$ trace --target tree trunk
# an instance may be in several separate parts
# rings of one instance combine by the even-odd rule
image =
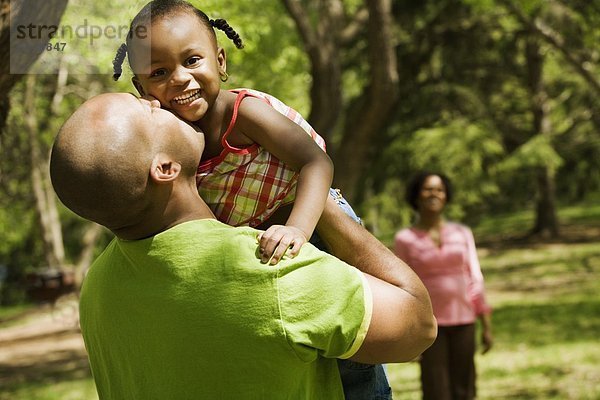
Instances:
[[[541,51],[538,38],[530,34],[526,43],[526,56],[530,91],[532,100],[531,106],[533,117],[533,135],[551,136],[552,132],[550,117],[550,106],[544,84],[543,73],[544,56]],[[555,176],[554,170],[545,165],[538,168],[537,175],[537,194],[535,223],[530,234],[546,237],[558,237],[559,229],[556,209]]]
[[[313,83],[311,89],[311,110],[309,121],[326,139],[331,139],[331,131],[336,127],[343,126],[343,131],[338,146],[334,147],[330,140],[328,150],[334,161],[335,167],[334,185],[341,187],[347,199],[353,199],[358,191],[357,187],[364,164],[369,161],[371,143],[386,125],[399,93],[397,63],[392,30],[391,0],[365,0],[366,8],[359,9],[350,21],[344,14],[344,3],[339,0],[321,0],[314,3],[319,5],[320,13],[316,27],[307,9],[308,5],[298,0],[282,0],[295,22],[310,59]],[[367,31],[369,69],[367,83],[353,102],[342,109],[341,56],[345,47],[355,46],[358,36],[366,25]],[[340,117],[343,122],[339,125]]]
[[[36,75],[28,75],[26,82],[24,105],[25,113],[25,123],[29,138],[31,181],[41,228],[44,246],[44,253],[48,266],[58,268],[65,266],[65,254],[60,221],[58,215],[54,193],[49,182],[47,168],[48,158],[42,156],[39,143],[40,125],[37,116],[38,111],[35,102]]]
[[[354,104],[346,108],[344,118],[344,135],[339,147],[333,157],[336,168],[334,183],[341,188],[347,198],[351,201],[357,200],[359,190],[358,185],[365,164],[369,162],[371,144],[387,125],[390,112],[393,110],[399,94],[399,79],[392,27],[391,0],[366,0],[369,13],[367,28],[369,67],[369,82],[367,86]]]
[[[68,0],[0,0],[0,57],[3,61],[0,65],[0,133],[4,130],[6,119],[9,109],[9,93],[12,88],[23,76],[44,50],[48,38],[43,35],[37,35],[37,31],[33,29],[33,38],[17,38],[17,26],[23,26],[27,27],[31,24],[35,26],[57,26],[66,8]]]
[[[78,259],[75,265],[75,279],[76,287],[80,287],[84,277],[93,260],[95,247],[102,233],[104,228],[100,225],[90,222],[87,227],[82,237],[82,249]]]
[[[537,174],[538,199],[536,205],[536,218],[534,226],[531,231],[531,234],[546,237],[555,238],[559,236],[559,227],[556,214],[555,195],[555,184],[553,175],[547,167],[541,167]]]
[[[81,241],[82,248],[75,265],[67,265],[62,232],[62,226],[58,212],[56,197],[50,183],[47,152],[43,152],[40,148],[40,134],[48,130],[49,121],[56,117],[60,105],[67,85],[68,71],[65,65],[61,62],[56,78],[56,83],[50,104],[50,112],[45,114],[43,119],[38,118],[40,111],[35,103],[37,75],[29,75],[26,79],[26,86],[24,106],[25,114],[25,125],[29,135],[31,168],[31,179],[44,245],[44,252],[47,264],[52,267],[75,270],[75,287],[79,287],[83,279],[85,272],[91,263],[93,257],[96,244],[102,232],[102,228],[94,223],[89,223],[85,229]]]
[[[308,11],[298,0],[281,0],[295,23],[309,58],[310,64],[312,81],[310,90],[311,110],[307,120],[313,127],[329,143],[331,139],[332,133],[341,113],[342,104],[341,61],[339,51],[340,45],[339,41],[343,17],[343,5],[341,0],[324,0],[319,2],[319,17],[316,24],[312,24]]]

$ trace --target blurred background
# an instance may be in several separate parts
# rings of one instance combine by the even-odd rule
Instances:
[[[213,18],[225,18],[244,40],[245,48],[238,51],[221,32],[216,35],[227,53],[229,79],[223,88],[249,87],[270,93],[298,110],[326,140],[335,168],[334,186],[340,188],[374,235],[391,247],[395,231],[410,225],[414,214],[402,198],[409,176],[421,169],[444,171],[456,186],[454,201],[449,205],[448,216],[473,228],[487,287],[487,299],[492,305],[496,347],[488,354],[477,358],[479,399],[600,399],[600,74],[600,0],[207,0],[191,2]],[[76,293],[86,268],[112,237],[107,230],[77,218],[58,202],[50,185],[47,168],[50,145],[63,120],[83,101],[101,92],[134,91],[127,62],[119,82],[112,79],[112,58],[125,37],[129,23],[146,1],[45,0],[1,0],[0,164],[0,399],[97,399],[77,329]],[[417,363],[388,366],[395,399],[420,399]]]

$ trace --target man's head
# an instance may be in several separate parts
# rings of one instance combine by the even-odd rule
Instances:
[[[169,112],[161,109],[157,101],[150,102],[125,93],[102,94],[88,100],[67,120],[58,133],[52,151],[50,166],[51,179],[56,193],[65,205],[80,216],[105,226],[117,234],[127,232],[129,228],[148,224],[148,220],[162,219],[169,202],[178,190],[195,190],[195,174],[204,145],[203,136],[192,127]]]

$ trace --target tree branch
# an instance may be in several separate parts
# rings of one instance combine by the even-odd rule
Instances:
[[[368,163],[370,145],[374,139],[385,127],[391,111],[394,107],[399,93],[399,76],[394,39],[392,32],[393,23],[391,13],[391,0],[365,0],[370,14],[367,25],[369,69],[369,82],[355,103],[351,105],[344,124],[349,133],[344,138],[340,145],[339,151],[334,156],[334,164],[337,165],[335,183],[343,189],[347,198],[354,201],[358,190],[358,185],[361,174],[361,166]]]
[[[295,22],[303,42],[308,50],[312,48],[318,47],[318,37],[315,31],[312,27],[307,13],[298,0],[282,0],[283,3],[291,17]]]
[[[392,32],[391,4],[389,0],[367,0],[370,18],[368,23],[369,37],[369,57],[370,61],[372,89],[375,91],[373,99],[377,99],[385,93],[392,94],[392,99],[399,89],[397,85],[399,77],[395,47]]]
[[[533,20],[530,18],[510,0],[499,0],[521,23],[544,39],[544,40],[562,53],[568,63],[572,65],[583,78],[587,81],[599,97],[600,95],[600,82],[593,73],[590,62],[584,61],[575,55],[565,44],[563,37],[557,32],[547,25],[540,19]]]
[[[369,13],[366,7],[361,7],[355,15],[354,17],[340,33],[339,40],[341,45],[347,45],[354,41],[362,29],[364,29],[369,17]]]

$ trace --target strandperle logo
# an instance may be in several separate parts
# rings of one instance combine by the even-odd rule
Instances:
[[[68,68],[69,74],[103,74],[112,75],[112,63],[105,60],[112,60],[116,51],[122,43],[132,38],[147,40],[152,36],[149,27],[143,25],[137,27],[130,32],[130,18],[121,18],[117,15],[109,19],[94,14],[94,9],[89,3],[94,0],[83,0],[76,12],[72,12],[67,16],[46,11],[41,0],[10,0],[10,6],[2,16],[5,25],[9,21],[10,41],[10,74],[56,74],[62,68]],[[140,57],[149,57],[149,52],[142,51]]]
[[[89,44],[93,45],[95,40],[102,38],[111,39],[121,39],[125,40],[127,36],[145,39],[148,34],[146,26],[139,26],[131,32],[129,32],[129,26],[125,25],[116,26],[110,25],[103,26],[91,24],[85,18],[83,24],[74,26],[68,25],[49,25],[29,23],[16,25],[14,38],[18,40],[42,40],[62,42],[66,45],[73,39],[88,40]]]

